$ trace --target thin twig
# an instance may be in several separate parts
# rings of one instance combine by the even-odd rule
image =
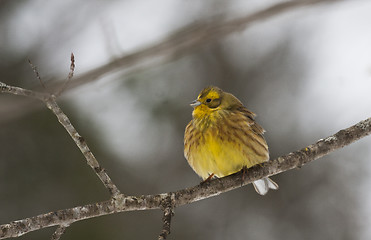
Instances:
[[[41,78],[38,70],[36,66],[33,65],[30,59],[28,59],[29,64],[33,70],[34,74],[35,72],[36,77],[39,81],[41,85],[45,90],[46,88],[46,87],[43,82]]]
[[[58,97],[59,96],[60,96],[67,87],[68,84],[72,78],[74,74],[75,66],[75,58],[73,53],[71,53],[70,62],[71,60],[70,67],[70,71],[67,78],[64,83],[64,84],[54,95]]]
[[[173,199],[171,199],[175,196],[171,193],[169,193],[169,194],[166,199],[166,200],[163,205],[163,218],[162,216],[163,227],[161,232],[158,238],[158,240],[165,240],[170,233],[171,226],[171,221],[172,217],[174,214],[174,210]]]
[[[53,95],[44,101],[46,105],[55,115],[60,123],[64,127],[87,160],[87,164],[92,168],[113,197],[121,193],[119,190],[109,177],[104,168],[102,168],[88,146],[85,140],[77,131],[72,124],[67,116],[62,110],[57,103]]]
[[[163,210],[163,215],[162,219],[163,223],[163,228],[158,238],[159,240],[163,240],[167,239],[167,237],[170,233],[170,228],[172,216],[174,215],[173,209],[170,207],[168,207]]]
[[[56,101],[56,97],[50,94],[37,92],[21,88],[8,85],[4,83],[0,82],[0,91],[6,93],[25,96],[35,98],[44,102],[49,109],[54,113],[60,123],[66,130],[79,148],[86,160],[88,165],[92,168],[113,197],[120,194],[120,191],[112,181],[106,172],[101,166],[91,151],[83,137],[79,134],[72,124],[67,116],[62,110],[59,106]]]
[[[51,240],[59,240],[64,233],[65,233],[66,229],[69,225],[59,225],[53,234],[51,238]]]
[[[175,192],[153,195],[131,196],[118,195],[113,199],[107,201],[95,203],[48,213],[0,225],[0,239],[20,236],[29,232],[52,226],[68,224],[90,218],[127,211],[135,211],[142,210],[161,209],[164,203],[170,196],[173,200],[173,206],[177,207],[195,202],[212,197],[231,190],[241,187],[241,181],[242,173],[241,172],[218,179],[211,180],[208,184],[197,185],[193,187],[180,190]],[[371,134],[371,117],[345,129],[341,130],[335,134],[297,151],[285,155],[272,160],[259,166],[251,168],[245,174],[244,185],[248,184],[258,179],[278,174],[292,169],[296,169],[308,163],[356,141]],[[5,92],[3,86],[0,82],[0,91]]]

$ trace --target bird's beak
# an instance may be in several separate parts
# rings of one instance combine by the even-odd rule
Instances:
[[[200,101],[196,100],[193,101],[189,104],[193,107],[196,107],[200,105],[202,103]]]

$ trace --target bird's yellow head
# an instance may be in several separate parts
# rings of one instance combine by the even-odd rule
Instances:
[[[191,106],[195,107],[195,109],[199,109],[204,108],[205,110],[217,108],[221,103],[223,92],[222,90],[216,87],[214,87],[210,86],[202,90],[198,96],[196,100],[191,103]]]
[[[220,88],[213,86],[209,86],[201,91],[196,100],[191,103],[191,106],[194,107],[193,115],[194,119],[203,119],[212,117],[212,113],[215,113],[220,110],[225,110],[230,109],[237,105],[242,106],[241,102],[235,97],[231,94],[224,92]]]

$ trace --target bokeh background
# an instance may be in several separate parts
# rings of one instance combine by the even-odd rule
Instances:
[[[171,57],[172,52],[163,52],[165,57],[151,56],[129,69],[123,67],[65,91],[59,102],[77,129],[87,141],[93,152],[123,193],[133,195],[149,194],[172,191],[196,185],[201,181],[188,165],[183,156],[183,131],[191,116],[190,103],[202,88],[212,84],[234,94],[251,110],[258,114],[257,120],[267,131],[265,135],[273,158],[301,148],[370,116],[371,102],[371,0],[327,1],[329,2],[294,9],[253,23],[226,36],[215,39],[199,47],[191,48],[177,57]],[[27,61],[29,59],[36,65],[45,84],[50,88],[68,76],[70,52],[75,53],[76,63],[75,78],[127,54],[133,53],[162,41],[172,34],[195,22],[213,24],[245,16],[282,2],[274,0],[225,1],[221,0],[197,1],[174,0],[154,1],[85,1],[77,0],[55,1],[23,1],[1,0],[0,5],[0,80],[6,83],[31,89],[40,89],[40,85]],[[371,209],[370,182],[371,138],[367,138],[300,168],[272,177],[280,186],[280,190],[261,197],[249,186],[212,198],[177,208],[172,222],[171,239],[371,239]],[[0,94],[0,224],[47,212],[108,199],[108,194],[54,115],[39,102],[15,96]],[[141,211],[112,215],[75,223],[67,230],[61,239],[156,239],[161,229],[161,211]],[[50,228],[24,235],[18,239],[49,239],[55,228]]]

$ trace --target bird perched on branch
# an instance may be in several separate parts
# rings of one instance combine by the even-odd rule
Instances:
[[[269,153],[267,144],[263,136],[264,130],[254,119],[255,114],[247,109],[243,105],[234,95],[225,92],[217,87],[211,86],[202,90],[195,101],[190,104],[194,109],[192,114],[193,118],[187,126],[185,130],[184,143],[184,154],[189,164],[197,174],[205,180],[215,177],[223,177],[265,162],[269,160]],[[269,178],[263,178],[252,183],[257,193],[264,196],[270,189],[278,189],[278,185]]]

